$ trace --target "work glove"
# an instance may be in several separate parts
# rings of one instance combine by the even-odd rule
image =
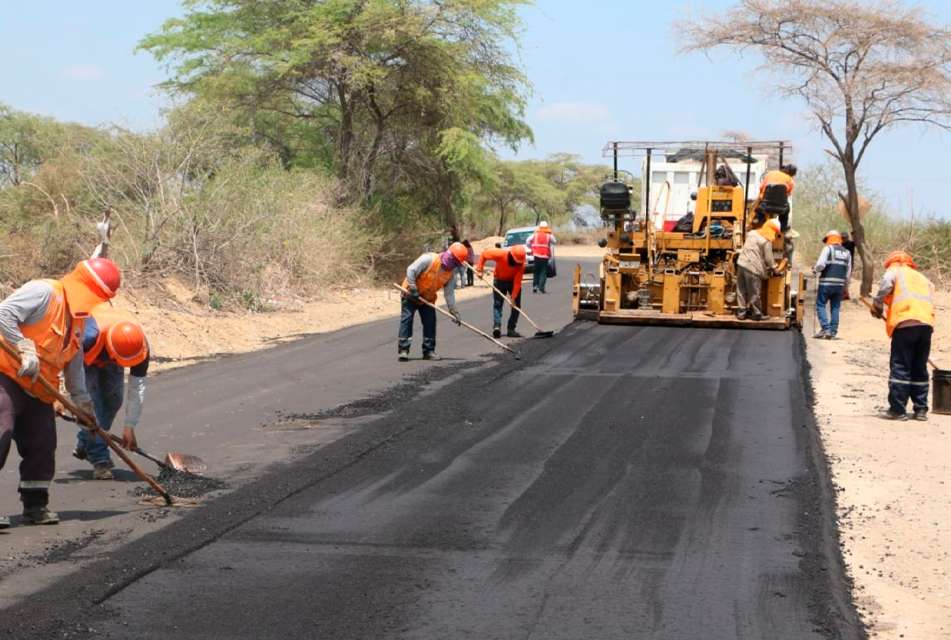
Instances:
[[[86,419],[81,419],[85,427],[91,427],[93,426],[98,427],[98,423],[96,417],[95,408],[92,400],[77,404],[77,408],[82,412],[83,418],[87,418],[91,423],[86,423]],[[80,416],[75,416],[79,419],[80,419]]]
[[[40,363],[35,344],[33,340],[29,339],[25,339],[16,343],[16,347],[20,354],[21,362],[17,375],[21,377],[29,377],[32,382],[36,382],[40,372]]]
[[[461,318],[461,314],[458,310],[454,310],[450,312],[453,316],[455,324],[460,325],[462,320]]]
[[[409,292],[409,296],[413,299],[418,299],[420,296],[418,289],[414,287],[410,287],[408,290]]]
[[[883,317],[883,309],[874,308],[870,310],[870,312],[871,316],[878,319],[882,319]]]

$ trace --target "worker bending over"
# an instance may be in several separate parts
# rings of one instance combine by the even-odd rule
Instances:
[[[772,243],[780,232],[780,223],[774,217],[764,223],[762,227],[751,229],[737,258],[737,306],[736,317],[741,320],[749,319],[759,321],[765,318],[762,301],[763,286],[773,272],[775,264],[772,249]]]
[[[0,303],[0,335],[20,353],[20,363],[5,351],[0,353],[0,469],[5,464],[12,442],[16,442],[21,457],[19,491],[24,506],[23,521],[27,524],[57,524],[59,515],[48,509],[50,484],[55,472],[56,431],[53,404],[55,398],[40,381],[41,377],[55,388],[59,388],[59,375],[63,372],[66,388],[81,411],[89,416],[94,416],[94,408],[85,385],[81,343],[85,322],[94,307],[114,297],[121,281],[120,272],[114,263],[101,257],[83,261],[70,273],[58,280],[49,279],[29,281]],[[10,520],[5,516],[0,516],[0,528],[10,527]]]
[[[129,382],[123,437],[127,449],[138,447],[135,431],[141,416],[145,395],[150,350],[143,330],[129,311],[105,303],[92,308],[91,316],[86,322],[83,338],[84,364],[86,388],[92,400],[99,428],[109,432],[123,401],[125,367],[129,368]],[[73,455],[80,460],[88,460],[93,466],[93,478],[99,480],[113,480],[111,469],[115,466],[110,457],[110,450],[103,436],[92,438],[87,430],[79,429]]]
[[[495,266],[493,283],[496,290],[493,291],[493,337],[497,339],[501,337],[501,330],[504,299],[502,294],[508,296],[513,305],[508,321],[506,336],[511,337],[522,337],[516,330],[519,313],[515,307],[521,307],[521,283],[525,271],[527,254],[525,245],[518,244],[508,248],[487,249],[480,254],[476,270],[479,277],[483,277],[486,261],[495,261]]]
[[[885,264],[886,269],[873,302],[872,316],[880,318],[885,317],[887,334],[891,337],[891,344],[888,403],[890,408],[879,417],[891,420],[907,420],[906,406],[910,396],[912,402],[914,419],[923,421],[927,419],[929,376],[928,369],[932,334],[935,324],[935,310],[933,300],[934,286],[925,276],[918,272],[910,255],[903,251],[894,251],[888,257]]]
[[[457,324],[461,321],[461,315],[456,307],[454,289],[454,278],[455,270],[466,262],[469,250],[462,244],[457,242],[450,245],[448,249],[440,253],[424,253],[407,268],[402,287],[410,292],[401,296],[401,312],[398,341],[398,361],[408,361],[413,331],[414,313],[418,312],[423,326],[422,354],[424,360],[442,360],[435,352],[436,340],[436,310],[422,303],[420,299],[436,304],[438,290],[442,288],[449,312],[453,315]]]

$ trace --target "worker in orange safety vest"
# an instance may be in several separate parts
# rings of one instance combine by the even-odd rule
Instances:
[[[23,506],[23,522],[27,524],[55,524],[59,522],[58,514],[48,509],[50,484],[55,472],[56,425],[53,404],[55,397],[40,383],[40,376],[55,388],[59,388],[59,378],[62,371],[67,391],[75,404],[88,416],[94,416],[94,408],[85,385],[81,342],[86,320],[95,306],[113,298],[121,282],[120,272],[114,263],[104,258],[93,258],[79,263],[73,271],[60,279],[33,280],[25,284],[0,303],[0,335],[19,352],[20,362],[5,352],[0,352],[0,469],[5,464],[12,442],[16,442],[21,457],[19,491]],[[0,528],[10,527],[10,519],[0,515]]]
[[[906,406],[910,396],[912,401],[914,419],[923,421],[927,419],[929,376],[928,365],[932,336],[935,324],[934,286],[925,276],[918,272],[911,256],[903,251],[894,251],[887,257],[885,265],[886,269],[873,302],[872,316],[880,318],[885,316],[887,333],[891,338],[891,344],[888,403],[890,408],[879,417],[890,420],[907,420]]]
[[[419,302],[420,298],[432,304],[436,303],[438,290],[442,289],[449,310],[458,325],[461,321],[461,315],[455,304],[455,269],[466,263],[470,253],[462,243],[456,242],[440,254],[429,252],[423,254],[407,268],[402,287],[410,293],[401,295],[401,313],[398,338],[398,361],[408,361],[413,331],[413,315],[418,312],[423,326],[423,338],[422,345],[423,359],[437,361],[443,359],[435,353],[436,337],[436,309]]]
[[[501,337],[501,329],[504,299],[502,294],[508,297],[514,304],[508,319],[506,337],[522,337],[516,330],[519,313],[515,307],[521,307],[521,283],[526,268],[527,256],[526,245],[519,244],[508,248],[487,249],[480,254],[476,268],[477,275],[482,278],[484,274],[484,269],[486,261],[495,261],[495,266],[493,284],[495,288],[493,292],[493,337],[497,339]]]

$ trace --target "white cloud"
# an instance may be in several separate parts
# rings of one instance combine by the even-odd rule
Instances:
[[[580,102],[567,102],[565,103],[556,103],[538,110],[534,113],[539,119],[549,121],[574,122],[593,122],[607,119],[609,115],[608,108],[600,104]]]
[[[67,68],[60,74],[64,79],[83,82],[92,82],[104,80],[108,77],[106,71],[100,67],[88,65],[81,65]]]

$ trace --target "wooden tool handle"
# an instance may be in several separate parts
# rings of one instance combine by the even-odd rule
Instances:
[[[487,280],[481,275],[468,263],[464,263],[466,267],[473,271],[477,276],[481,280],[487,284],[507,302],[512,308],[520,313],[533,327],[536,331],[541,332],[541,328],[520,308],[515,303],[511,298],[501,291],[493,284]]]

